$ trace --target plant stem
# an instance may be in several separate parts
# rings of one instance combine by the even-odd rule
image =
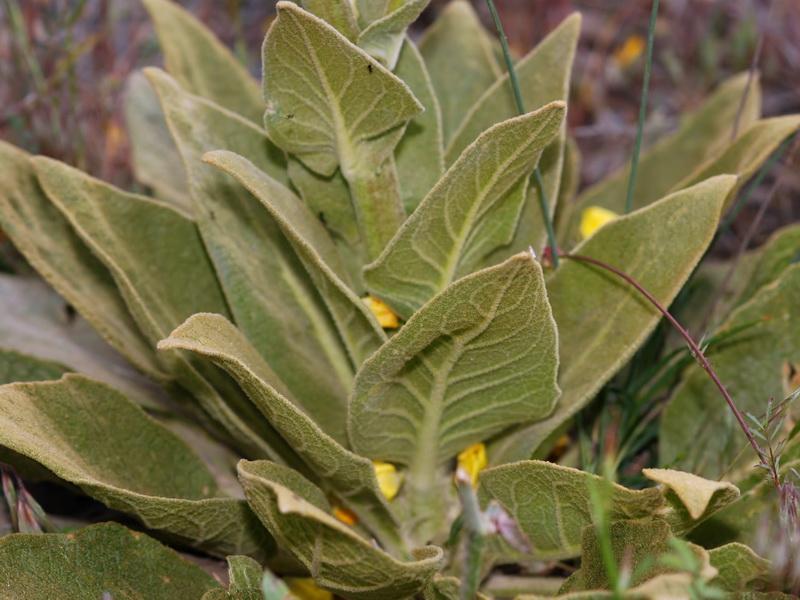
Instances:
[[[634,150],[632,161],[626,200],[626,214],[633,210],[633,197],[643,130],[647,103],[647,99],[652,58],[652,53],[656,19],[658,12],[659,0],[653,0],[646,52],[646,58],[640,106]]]
[[[634,287],[652,303],[664,316],[668,321],[684,338],[701,366],[709,375],[723,396],[748,440],[760,460],[763,452],[745,422],[742,416],[725,387],[717,376],[711,365],[701,350],[689,334],[677,321],[658,300],[653,297],[649,292],[629,275],[599,260],[580,255],[570,254],[565,254],[561,257],[594,264],[615,274],[622,278]]]
[[[523,116],[526,112],[515,68],[501,21],[493,0],[486,0],[497,30],[508,72],[519,114]],[[550,248],[554,270],[559,267],[559,259],[552,220],[550,216],[544,184],[538,163],[534,170],[534,175],[538,190],[539,201],[548,236],[548,244]]]

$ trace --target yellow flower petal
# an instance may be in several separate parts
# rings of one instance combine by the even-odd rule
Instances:
[[[318,587],[312,578],[294,578],[286,577],[284,581],[292,594],[299,600],[333,600],[334,596],[331,592],[322,589]]]
[[[488,463],[485,447],[484,443],[477,443],[468,447],[458,455],[457,459],[458,465],[457,469],[463,469],[469,476],[473,486],[477,486],[480,471],[486,468]]]
[[[598,229],[610,221],[619,216],[617,213],[602,207],[596,206],[589,206],[583,211],[580,224],[580,232],[583,238],[587,238]]]
[[[362,299],[367,305],[377,319],[381,327],[393,329],[398,327],[399,323],[397,315],[381,300],[372,296],[367,296]]]
[[[378,461],[373,461],[373,464],[380,489],[388,500],[392,500],[398,493],[403,481],[403,474],[398,472],[395,466],[389,463]]]
[[[632,35],[626,39],[623,45],[615,51],[614,58],[621,68],[625,69],[639,57],[645,49],[646,41],[642,36],[636,35]]]
[[[353,526],[358,522],[358,518],[356,514],[348,509],[344,507],[338,506],[333,506],[332,509],[333,516],[337,518],[340,521],[348,525]]]

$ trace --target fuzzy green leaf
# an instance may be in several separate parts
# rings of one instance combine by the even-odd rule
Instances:
[[[549,435],[581,409],[630,357],[645,340],[661,318],[661,313],[624,280],[598,267],[577,261],[564,260],[559,269],[548,278],[547,289],[559,333],[560,372],[559,383],[563,393],[552,416],[494,443],[490,453],[490,463],[497,464],[527,458]],[[605,262],[630,275],[663,304],[668,305],[677,294],[710,243],[717,225],[721,208],[736,181],[735,176],[720,176],[667,197],[658,202],[604,226],[573,251]]]
[[[0,540],[0,579],[3,583],[0,593],[2,600],[39,600],[45,598],[57,598],[61,600],[85,600],[89,598],[99,599],[107,592],[111,597],[135,600],[196,600],[207,591],[220,587],[219,583],[209,574],[152,538],[114,523],[104,523],[91,526],[72,534],[28,534],[8,536]]]
[[[592,524],[592,503],[589,489],[591,485],[602,485],[601,478],[581,471],[542,461],[521,461],[482,471],[480,477],[479,496],[483,503],[496,498],[515,520],[532,544],[532,553],[535,557],[544,559],[565,558],[579,555],[581,550],[581,536],[584,528]],[[664,498],[657,488],[641,490],[631,490],[612,483],[613,489],[608,518],[613,521],[643,519],[653,515],[664,505]]]
[[[154,350],[133,319],[108,270],[95,256],[79,237],[58,209],[51,204],[35,177],[28,154],[0,141],[0,175],[4,184],[0,187],[0,220],[3,229],[26,258],[49,283],[118,351],[143,372],[157,381],[166,382],[171,378],[155,356]]]
[[[297,401],[337,439],[344,439],[346,425],[342,416],[354,371],[321,296],[280,226],[260,202],[238,182],[216,168],[202,162],[202,156],[209,150],[224,148],[249,157],[261,171],[271,173],[275,170],[265,143],[265,132],[235,115],[197,97],[184,93],[163,71],[147,70],[162,100],[166,116],[188,168],[197,221],[236,321]],[[309,243],[325,256],[326,261],[338,274],[343,270],[325,230],[318,223],[304,228]],[[272,178],[272,185],[289,204],[301,202]]]
[[[0,384],[4,384],[16,382],[29,382],[53,380],[60,378],[63,374],[69,371],[67,367],[51,361],[47,361],[20,353],[12,350],[0,349]]]
[[[800,224],[781,229],[773,234],[763,247],[763,251],[752,270],[752,276],[737,299],[738,303],[743,303],[752,298],[760,289],[776,280],[797,258],[800,251]]]
[[[643,469],[644,476],[669,488],[664,494],[669,508],[662,511],[662,515],[670,526],[675,536],[681,536],[715,513],[736,500],[741,493],[732,483],[708,480],[689,473],[667,469]]]
[[[350,0],[299,0],[298,4],[305,10],[313,14],[334,27],[352,43],[356,43],[360,31],[353,5]]]
[[[183,164],[168,130],[158,98],[145,76],[140,72],[136,72],[128,78],[125,96],[125,119],[130,138],[132,163],[136,179],[142,184],[151,189],[156,197],[191,215],[192,207]]]
[[[463,0],[456,0],[447,4],[435,22],[424,33],[419,43],[419,48],[424,60],[441,107],[444,142],[448,142],[470,109],[502,73],[493,51],[490,35],[483,27],[471,4]]]
[[[79,316],[70,314],[68,304],[41,280],[17,276],[0,275],[0,346],[5,350],[13,350],[40,360],[58,363],[59,375],[43,379],[57,379],[64,371],[74,371],[103,381],[122,391],[147,408],[164,411],[165,394],[155,384],[137,372],[130,363],[117,353]],[[26,380],[35,381],[17,370],[19,377],[15,379],[7,379],[4,383]]]
[[[267,35],[264,45],[264,94],[267,101],[266,124],[271,138],[283,149],[296,155],[308,166],[320,174],[331,175],[340,163],[348,181],[348,172],[357,168],[354,162],[360,159],[366,142],[375,161],[380,164],[393,150],[397,139],[380,135],[405,123],[423,109],[404,84],[367,54],[349,42],[331,26],[289,2],[279,2],[277,6],[278,15]]]
[[[726,81],[704,103],[698,110],[684,118],[678,131],[673,135],[663,140],[641,156],[638,165],[636,186],[634,192],[634,208],[640,208],[668,194],[678,182],[730,145],[734,124],[748,80],[748,73],[742,73]],[[630,163],[613,175],[587,190],[579,197],[570,214],[564,214],[560,220],[559,238],[570,247],[578,238],[577,230],[583,208],[592,205],[604,207],[619,213],[624,213],[626,193],[630,175]],[[758,119],[761,109],[761,93],[757,80],[750,90],[741,114],[739,135]]]
[[[516,70],[524,105],[529,112],[555,101],[566,101],[569,89],[569,80],[581,24],[581,16],[577,12],[566,19],[516,65]],[[446,163],[449,165],[456,161],[463,151],[484,131],[496,123],[509,119],[519,114],[508,74],[504,74],[485,91],[471,108],[446,148]],[[555,182],[560,179],[560,167]]]
[[[768,561],[758,556],[748,547],[739,543],[732,543],[708,551],[711,565],[719,570],[718,575],[712,579],[711,584],[730,592],[742,592],[755,582],[764,582],[768,579],[770,571]]]
[[[396,149],[395,156],[403,203],[406,213],[411,214],[444,173],[444,156],[442,130],[442,118],[438,100],[433,89],[433,84],[418,49],[410,39],[406,39],[400,54],[394,73],[405,82],[426,110],[411,120],[402,139]]]
[[[134,514],[148,527],[169,532],[190,545],[223,555],[231,553],[250,553],[261,556],[273,550],[274,545],[242,500],[221,497],[213,476],[185,442],[149,417],[128,398],[104,384],[76,375],[67,375],[59,381],[0,386],[0,445],[36,461],[61,478],[79,487],[86,493],[113,508]]]
[[[558,395],[555,383],[556,357],[556,332],[547,300],[540,266],[528,253],[513,257],[501,265],[469,275],[451,285],[422,308],[358,371],[350,406],[349,434],[352,444],[358,452],[372,458],[409,465],[413,471],[426,471],[454,456],[466,446],[483,440],[510,424],[540,419],[549,414]]]
[[[770,397],[783,398],[781,368],[785,361],[797,360],[800,348],[800,264],[788,268],[777,281],[758,292],[750,301],[738,308],[720,328],[720,332],[745,324],[757,322],[736,336],[712,348],[709,357],[720,380],[724,382],[738,408],[757,415],[763,413]],[[661,462],[711,478],[716,478],[729,467],[747,441],[712,381],[699,367],[693,365],[686,373],[671,399],[663,416],[659,438]],[[744,459],[749,466],[755,458],[748,448]]]
[[[153,346],[190,315],[207,310],[228,315],[226,303],[194,222],[163,203],[144,197],[124,192],[57,161],[41,157],[32,160],[43,189],[50,199],[62,212],[79,235],[111,272],[131,312]],[[227,430],[232,438],[248,456],[268,456],[278,461],[292,453],[262,419],[234,384],[221,373],[202,364],[193,363],[181,354],[163,355],[163,360],[181,383],[194,394],[202,408]]]
[[[349,451],[327,435],[274,388],[271,382],[271,372],[259,354],[236,328],[219,315],[198,314],[194,316],[173,332],[171,336],[159,344],[159,348],[188,350],[207,357],[226,370],[235,378],[266,417],[303,459],[314,474],[327,481],[327,485],[341,496],[348,505],[359,511],[365,524],[375,529],[375,535],[389,545],[398,546],[397,524],[378,486],[373,466],[368,460]]]
[[[431,0],[405,0],[400,7],[381,18],[370,23],[358,37],[358,46],[375,58],[390,70],[394,70],[404,41],[406,30],[411,23],[415,21],[427,6]]]
[[[356,600],[399,600],[408,598],[422,591],[431,577],[440,568],[443,558],[442,549],[433,546],[412,550],[413,561],[401,562],[378,548],[329,514],[302,497],[297,490],[286,487],[283,481],[284,471],[265,461],[252,462],[242,461],[238,464],[240,479],[251,507],[284,547],[288,548],[309,570],[319,586]]]
[[[367,286],[404,318],[408,318],[431,298],[457,279],[476,270],[482,258],[497,247],[511,240],[520,208],[521,195],[513,193],[515,187],[523,184],[538,160],[542,150],[559,130],[565,111],[564,102],[555,102],[535,112],[508,120],[489,129],[468,147],[401,228],[378,259],[364,270]]]
[[[364,303],[337,275],[327,264],[327,256],[336,255],[336,249],[320,221],[286,188],[270,178],[249,161],[241,156],[225,151],[206,153],[204,161],[217,167],[234,177],[257,198],[271,214],[303,264],[336,323],[338,331],[354,364],[359,365],[379,348],[387,339],[379,324]]]
[[[758,121],[742,132],[738,138],[712,159],[700,166],[687,177],[673,186],[672,190],[682,189],[696,184],[714,176],[726,173],[740,175],[737,189],[741,186],[755,173],[758,168],[777,148],[785,138],[791,135],[800,128],[800,115],[787,115]]]
[[[258,83],[247,70],[205,25],[172,0],[142,0],[156,27],[167,70],[188,91],[206,98],[255,122],[260,122],[264,111],[264,105]]]

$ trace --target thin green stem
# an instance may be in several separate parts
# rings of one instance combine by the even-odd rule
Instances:
[[[526,111],[522,97],[521,90],[505,33],[493,0],[486,0],[498,34],[519,114],[524,115]],[[537,164],[534,170],[534,177],[537,185],[539,201],[548,236],[548,243],[552,257],[553,266],[556,270],[559,265],[559,259],[552,220],[550,216],[546,193],[540,168]]]
[[[659,0],[653,0],[649,30],[648,35],[645,66],[637,128],[637,132],[632,160],[629,183],[627,192],[626,203],[626,213],[630,213],[633,209],[633,197],[642,137],[646,110],[652,58],[652,54],[655,26],[658,10]]]

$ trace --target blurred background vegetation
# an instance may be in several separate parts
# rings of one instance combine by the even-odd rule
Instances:
[[[136,190],[131,173],[129,146],[123,118],[126,77],[136,69],[162,61],[153,29],[141,5],[135,0],[0,0],[0,137],[29,151],[57,158],[126,189]],[[764,117],[800,112],[800,3],[763,0],[664,0],[657,25],[645,144],[676,128],[681,113],[693,109],[723,79],[754,66],[760,70],[764,92]],[[640,94],[650,2],[617,0],[496,0],[512,49],[522,56],[573,10],[583,13],[583,26],[573,82],[568,125],[582,152],[581,184],[587,186],[621,165],[631,155]],[[274,0],[178,0],[220,35],[257,77],[260,70],[260,44],[273,16]],[[759,245],[772,230],[800,219],[800,174],[791,156],[784,156],[741,212],[728,235],[717,244],[714,255],[724,257],[734,254],[777,176],[782,183],[750,244]],[[417,36],[449,0],[434,0],[411,33]],[[492,23],[484,0],[471,0],[489,29]]]

